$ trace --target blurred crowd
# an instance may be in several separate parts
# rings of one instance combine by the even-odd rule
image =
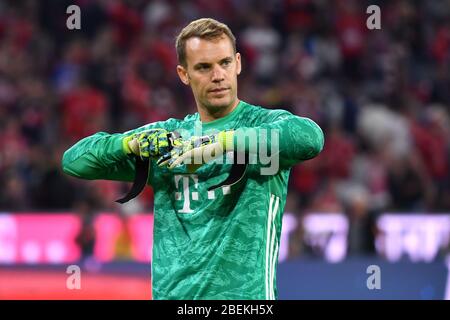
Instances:
[[[94,195],[96,208],[133,212],[153,210],[151,188],[127,206],[117,207],[113,202],[127,191],[128,184],[105,181],[82,181],[62,174],[60,163],[63,152],[79,139],[99,131],[122,132],[148,123],[173,117],[180,118],[195,111],[195,104],[189,88],[181,84],[176,73],[175,35],[191,20],[201,17],[213,17],[229,25],[237,38],[237,46],[242,55],[243,71],[239,78],[239,97],[247,102],[271,108],[282,108],[314,120],[324,129],[326,146],[318,158],[293,167],[286,210],[300,216],[307,212],[345,212],[356,227],[354,250],[366,250],[361,236],[371,229],[373,219],[381,212],[450,212],[449,138],[450,134],[450,0],[421,1],[395,0],[386,1],[332,0],[196,0],[192,1],[148,0],[5,0],[0,2],[0,206],[0,211],[68,210],[79,207],[86,194]],[[368,5],[377,4],[381,9],[381,30],[369,30],[366,25]],[[73,3],[81,8],[81,30],[69,30],[65,24],[69,14],[65,11]]]

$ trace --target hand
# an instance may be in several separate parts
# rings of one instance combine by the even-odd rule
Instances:
[[[143,158],[157,158],[168,153],[172,148],[173,134],[164,129],[152,129],[145,131],[128,136],[123,139],[123,145],[125,152],[129,154],[132,153]]]
[[[223,155],[225,151],[233,150],[233,131],[222,131],[215,135],[205,136],[192,136],[189,140],[185,140],[181,137],[173,140],[172,149],[171,151],[163,155],[157,160],[157,164],[161,167],[167,166],[170,169],[182,164],[187,164],[189,171],[195,171],[203,164]]]

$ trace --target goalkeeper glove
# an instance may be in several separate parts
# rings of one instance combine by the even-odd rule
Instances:
[[[184,163],[189,165],[189,171],[194,171],[203,164],[207,162],[223,155],[227,151],[231,151],[234,149],[233,144],[234,131],[229,130],[219,132],[218,134],[200,137],[196,136],[191,137],[189,140],[185,140],[181,137],[173,140],[172,149],[171,151],[163,155],[158,159],[157,164],[161,167],[167,166],[170,169]]]
[[[174,138],[173,134],[164,129],[152,129],[137,133],[127,136],[123,140],[123,148],[126,154],[133,154],[141,157],[141,159],[148,158],[155,158],[160,157],[170,151],[172,147],[172,142]]]

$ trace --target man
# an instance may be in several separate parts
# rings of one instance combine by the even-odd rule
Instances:
[[[276,270],[283,209],[285,204],[290,167],[295,164],[314,157],[322,150],[324,140],[321,129],[311,120],[293,115],[285,110],[271,110],[245,103],[237,98],[237,77],[241,71],[241,56],[236,51],[235,38],[227,26],[212,19],[199,19],[186,26],[177,37],[176,46],[179,62],[177,72],[182,82],[191,87],[196,102],[198,113],[187,115],[183,120],[173,119],[149,124],[123,134],[97,133],[82,140],[65,152],[62,163],[65,173],[84,179],[104,179],[132,181],[135,171],[134,159],[151,159],[147,183],[154,188],[154,240],[152,263],[152,290],[154,299],[277,299]],[[268,161],[262,162],[265,149],[271,151],[270,160],[277,163],[268,168]],[[235,170],[235,164],[244,163],[244,170]]]

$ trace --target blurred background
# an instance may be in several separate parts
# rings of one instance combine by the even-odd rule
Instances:
[[[243,71],[239,78],[239,97],[253,104],[284,109],[315,120],[324,130],[326,144],[321,156],[292,168],[284,219],[277,279],[280,299],[450,299],[447,259],[450,249],[450,163],[449,158],[450,122],[450,0],[410,1],[243,0],[187,1],[142,0],[1,0],[0,5],[0,294],[0,299],[73,299],[146,299],[151,298],[150,277],[153,196],[150,188],[125,206],[114,203],[130,186],[120,182],[78,180],[61,173],[62,152],[81,138],[99,131],[121,132],[170,117],[181,118],[196,111],[191,91],[180,82],[176,74],[175,36],[190,20],[210,16],[228,24],[237,38],[238,51],[242,54]],[[66,267],[73,264],[79,265],[82,273],[82,289],[68,290]],[[81,30],[68,30],[66,9],[75,3],[81,10]],[[381,7],[381,30],[369,30],[366,25],[369,4]],[[381,289],[369,290],[366,285],[369,265],[378,265],[381,271]]]

